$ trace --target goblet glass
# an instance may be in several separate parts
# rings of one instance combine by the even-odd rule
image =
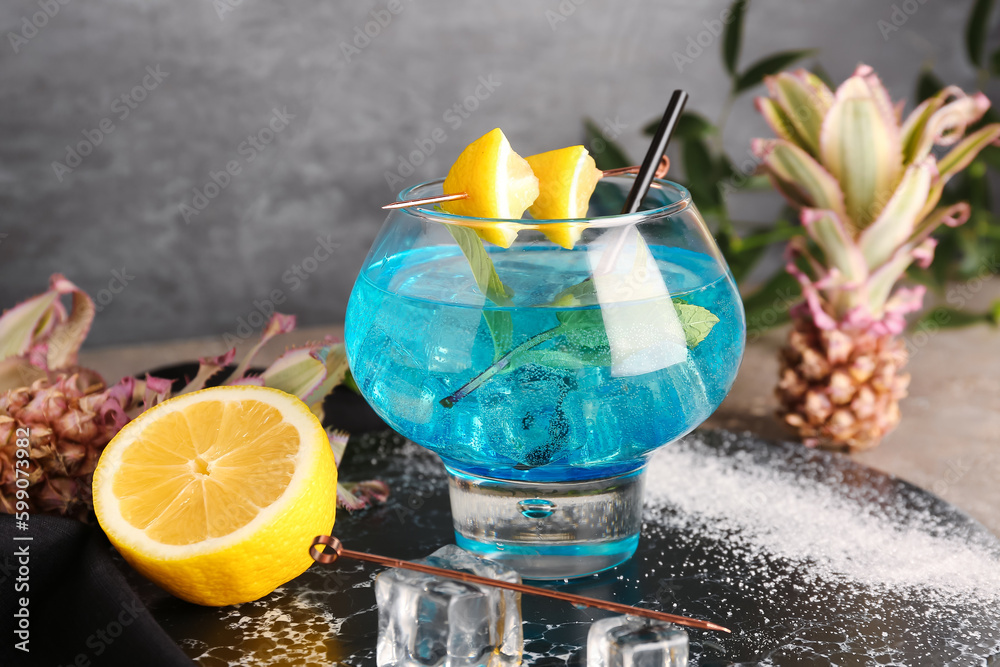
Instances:
[[[512,567],[529,579],[559,579],[586,575],[615,566],[632,556],[639,540],[645,467],[650,453],[690,432],[717,408],[733,384],[745,347],[745,316],[734,281],[687,190],[672,182],[655,180],[638,214],[617,215],[634,179],[627,176],[601,180],[586,219],[554,221],[480,219],[449,214],[428,206],[391,211],[365,260],[348,305],[345,339],[351,370],[361,392],[378,414],[399,433],[439,455],[448,473],[456,542],[463,548]],[[401,191],[400,200],[441,195],[441,179]],[[494,239],[514,240],[507,248],[481,239]]]

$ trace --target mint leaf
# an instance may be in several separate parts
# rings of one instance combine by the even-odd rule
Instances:
[[[688,347],[692,348],[698,345],[711,331],[715,324],[719,322],[719,318],[703,307],[687,303],[679,299],[674,301],[674,305],[683,328]]]
[[[571,328],[586,328],[590,327],[604,329],[603,320],[600,309],[575,309],[571,310],[564,310],[557,312],[556,316],[559,321],[564,327]]]
[[[602,315],[599,309],[563,310],[556,314],[561,324],[558,330],[560,335],[564,336],[569,344],[584,351],[607,350],[610,344],[607,338]]]
[[[557,317],[561,323],[560,332],[571,344],[590,349],[605,348],[609,345],[603,325],[603,317],[599,308],[592,309],[568,310],[558,312]],[[683,298],[676,297],[672,300],[683,328],[688,347],[692,348],[698,345],[710,332],[719,319],[705,308],[687,303]],[[566,307],[597,304],[597,297],[592,278],[588,278],[580,283],[564,290],[557,295],[551,304]]]
[[[471,229],[455,225],[445,225],[458,244],[469,263],[476,283],[482,293],[497,305],[509,305],[512,291],[503,284],[497,273],[494,265],[479,236]],[[513,336],[513,324],[510,312],[484,309],[482,313],[494,344],[494,352],[495,360],[500,358],[511,347]]]
[[[483,310],[482,315],[486,323],[493,341],[495,353],[495,358],[499,358],[511,347],[513,339],[513,325],[511,313],[506,311],[488,310]]]
[[[560,292],[552,301],[550,305],[557,307],[571,308],[572,307],[597,304],[597,297],[592,277],[588,278],[578,284],[570,287]]]
[[[474,278],[481,292],[488,298],[498,305],[509,305],[511,292],[501,281],[493,263],[481,240],[474,230],[456,225],[445,225],[456,241],[467,259],[472,270]]]

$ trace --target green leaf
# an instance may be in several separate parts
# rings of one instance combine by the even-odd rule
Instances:
[[[976,0],[969,18],[966,28],[966,43],[967,53],[971,62],[979,68],[984,66],[983,59],[988,30],[990,26],[990,16],[995,0]]]
[[[991,312],[977,313],[949,307],[938,307],[926,313],[911,326],[915,330],[919,330],[922,326],[927,329],[949,329],[962,328],[978,324],[995,324]]]
[[[719,322],[719,318],[712,313],[706,308],[678,300],[674,300],[674,305],[683,329],[688,347],[692,348],[698,345],[711,331],[714,326]]]
[[[741,183],[737,185],[737,190],[746,190],[750,191],[761,190],[770,190],[772,187],[771,181],[766,174],[757,174],[746,177]]]
[[[942,293],[943,283],[939,283],[936,277],[929,267],[925,269],[920,267],[916,264],[912,264],[906,271],[906,275],[907,279],[917,284],[923,285],[935,293]]]
[[[686,179],[692,184],[699,182],[703,183],[712,179],[715,169],[715,165],[706,142],[701,139],[693,138],[684,140],[682,144],[682,161],[684,166]]]
[[[762,227],[761,231],[754,232],[741,238],[727,233],[717,233],[717,240],[720,248],[734,278],[739,285],[750,274],[769,247],[775,244],[786,242],[792,238],[806,234],[804,228],[799,224],[793,224],[784,218],[778,218],[770,229]],[[791,210],[788,217],[794,217],[795,213]]]
[[[746,316],[748,341],[753,341],[761,334],[771,328],[783,324],[789,320],[789,309],[801,297],[801,286],[793,276],[782,269],[776,272],[769,281],[743,300]]]
[[[795,237],[804,235],[805,232],[801,225],[794,225],[783,219],[779,219],[774,224],[773,228],[767,229],[749,234],[742,238],[742,249],[747,250],[766,247],[775,243],[787,241]]]
[[[600,309],[594,308],[577,310],[562,311],[556,315],[561,323],[559,334],[565,337],[568,344],[575,348],[582,354],[604,351],[608,351],[610,347]]]
[[[803,58],[815,54],[816,49],[800,49],[780,52],[764,58],[758,61],[736,77],[734,84],[734,93],[740,93],[760,84],[766,76],[775,74]]]
[[[979,158],[995,170],[1000,171],[1000,147],[996,146],[988,146],[979,153]]]
[[[918,104],[934,96],[946,86],[930,69],[923,69],[918,77],[915,95],[916,101]]]
[[[723,60],[728,72],[735,77],[737,73],[737,64],[741,45],[745,12],[749,0],[735,0],[729,8],[730,16],[730,21],[726,26],[723,37]]]
[[[714,125],[702,115],[696,112],[690,111],[684,111],[678,121],[673,135],[679,138],[700,138],[717,131]],[[643,129],[643,134],[652,136],[658,128],[661,119],[656,119],[647,124]]]
[[[682,143],[682,161],[688,186],[697,207],[703,211],[713,211],[719,209],[722,203],[721,197],[716,176],[716,165],[712,157],[706,142],[699,138],[687,138]]]
[[[739,284],[751,271],[763,254],[765,247],[760,247],[749,250],[745,249],[741,238],[737,236],[733,230],[721,227],[716,235],[719,248],[730,269],[735,281]]]
[[[612,140],[605,137],[600,127],[592,119],[584,118],[585,132],[585,145],[595,161],[597,168],[603,170],[614,169],[629,166],[633,164],[629,159],[624,150]]]

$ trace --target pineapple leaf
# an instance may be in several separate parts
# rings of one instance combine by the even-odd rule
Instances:
[[[52,274],[48,290],[7,310],[0,315],[0,361],[9,357],[25,355],[34,348],[41,348],[44,356],[44,365],[50,370],[56,370],[76,364],[77,354],[89,331],[96,312],[93,300],[82,290],[60,274]],[[61,301],[61,296],[71,294],[72,308],[68,315]]]
[[[897,183],[902,171],[902,155],[899,130],[891,106],[887,108],[885,91],[875,77],[859,67],[858,72],[847,80],[838,88],[834,103],[822,124],[820,147],[821,161],[840,185],[843,192],[847,214],[858,231],[875,219]]]
[[[321,411],[323,399],[337,386],[343,383],[348,369],[348,364],[345,347],[342,343],[329,346],[325,361],[326,375],[321,384],[313,389],[308,395],[301,399],[308,405],[319,404]]]
[[[328,347],[318,348],[305,347],[288,350],[266,369],[261,376],[265,386],[281,390],[294,395],[302,399],[312,394],[326,379],[328,372],[326,362],[329,351]]]
[[[909,239],[919,220],[919,215],[927,201],[930,190],[934,167],[933,160],[926,159],[908,167],[894,193],[875,221],[860,234],[859,243],[866,262],[869,267],[878,267],[890,258],[899,246]]]
[[[242,379],[250,368],[252,362],[263,346],[271,339],[276,336],[293,331],[296,325],[296,316],[275,312],[265,326],[258,341],[253,347],[243,358],[231,376],[230,381]]]
[[[787,114],[782,106],[772,99],[765,97],[760,97],[755,100],[756,108],[777,136],[782,139],[798,146],[806,144],[805,138],[800,135],[791,117]]]
[[[911,253],[901,249],[892,258],[873,273],[868,283],[868,307],[872,313],[881,313],[895,284],[914,260]]]
[[[753,150],[762,161],[777,189],[793,203],[799,206],[835,211],[839,214],[844,214],[844,200],[837,180],[804,150],[786,141],[780,140],[754,140]]]
[[[812,209],[802,209],[801,221],[811,237],[823,251],[828,263],[839,270],[849,282],[862,282],[868,273],[865,259],[854,242],[849,231],[841,218],[835,212]]]
[[[965,138],[942,158],[938,164],[941,179],[946,182],[954,175],[967,167],[983,149],[1000,140],[1000,124],[993,124],[985,127]]]
[[[949,86],[924,102],[914,110],[906,120],[902,129],[902,143],[905,162],[913,162],[929,155],[935,144],[941,145],[952,143],[964,133],[968,126],[975,123],[985,116],[989,117],[990,102],[982,93],[967,95],[954,86]]]
[[[923,152],[923,146],[925,142],[925,132],[928,122],[934,114],[943,104],[948,92],[938,87],[937,91],[925,98],[907,117],[901,129],[901,142],[904,164],[912,163],[916,159],[918,152]],[[918,92],[918,97],[923,93]],[[929,76],[934,76],[928,72]]]
[[[27,300],[4,312],[0,320],[0,360],[13,356],[25,355],[36,340],[38,334],[51,328],[51,323],[59,316],[58,301],[60,293],[51,289],[45,293]]]
[[[969,218],[971,210],[967,202],[960,202],[952,205],[936,208],[917,225],[912,236],[908,241],[908,245],[915,246],[928,237],[942,224],[952,227],[956,227],[965,223]]]
[[[780,105],[800,140],[795,143],[815,156],[819,153],[820,134],[823,120],[834,102],[834,96],[820,79],[807,71],[802,70],[794,73],[783,73],[767,79],[768,87],[776,103]]]

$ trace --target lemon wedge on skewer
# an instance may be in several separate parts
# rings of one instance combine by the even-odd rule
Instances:
[[[539,182],[526,160],[515,153],[501,130],[496,128],[467,146],[450,169],[443,186],[443,194],[467,193],[468,198],[442,203],[442,209],[450,214],[499,220],[518,220],[539,195]],[[517,226],[503,221],[476,227],[475,231],[484,240],[505,248],[510,247],[517,235]]]
[[[585,147],[578,145],[542,153],[525,158],[539,181],[539,195],[528,210],[535,220],[562,220],[583,218],[587,216],[591,195],[603,174]],[[572,249],[582,233],[585,225],[581,223],[551,223],[541,227],[541,231],[553,242],[568,249]]]

